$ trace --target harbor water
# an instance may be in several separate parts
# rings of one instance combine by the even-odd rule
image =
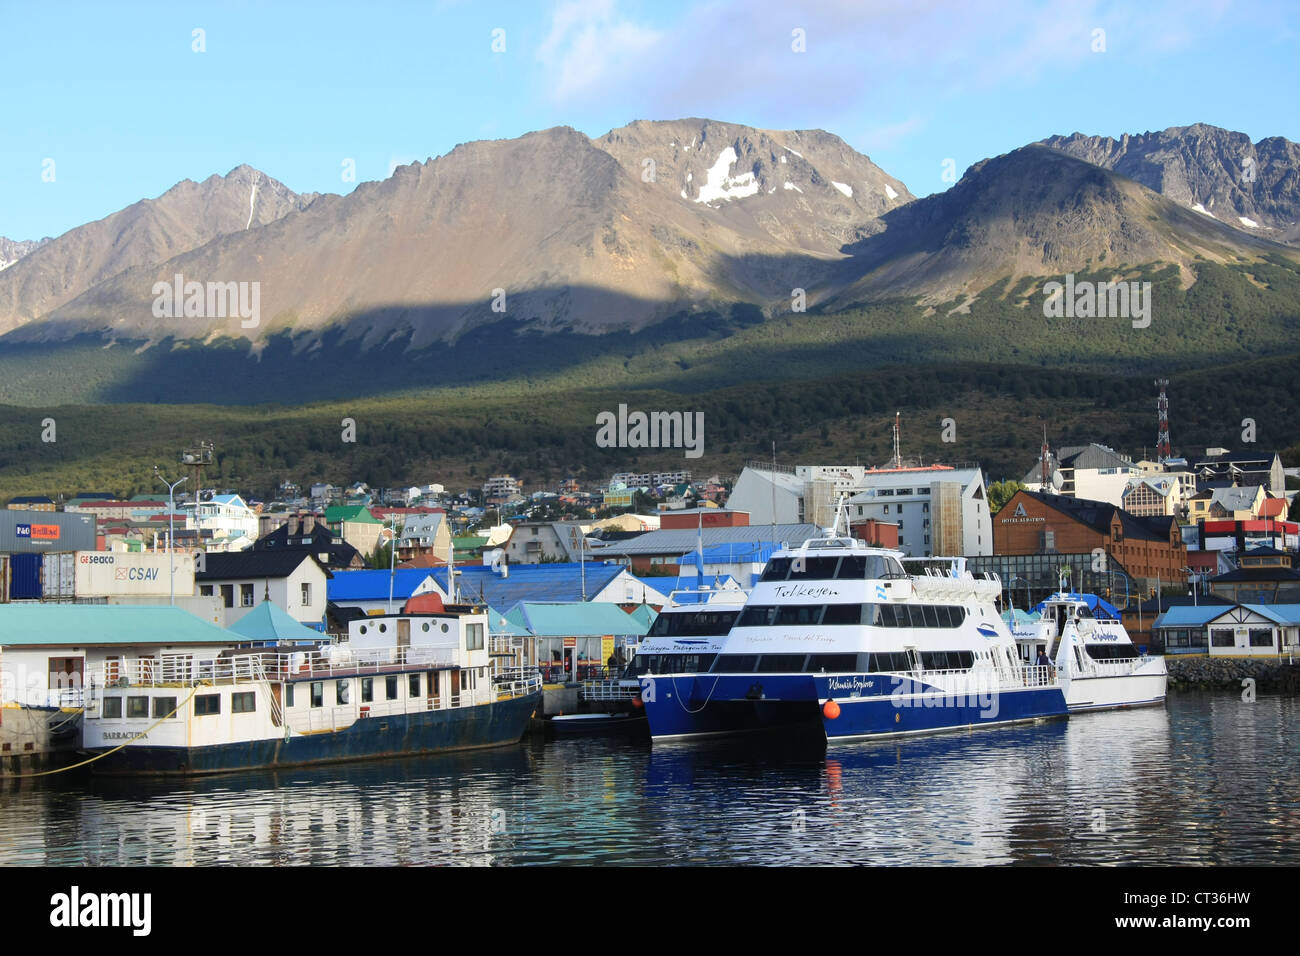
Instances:
[[[1182,693],[1158,708],[1091,714],[1029,726],[830,746],[826,751],[790,744],[767,748],[745,740],[663,745],[615,740],[531,741],[496,751],[177,781],[80,777],[53,783],[0,782],[0,865],[191,865],[846,864],[1297,864],[1300,859],[1300,699],[1264,696],[1250,703],[1231,693]]]

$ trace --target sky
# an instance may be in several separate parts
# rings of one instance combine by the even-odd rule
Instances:
[[[1295,98],[1300,68],[1300,2],[1197,0],[927,2],[923,0],[580,0],[269,3],[65,2],[50,4],[0,0],[0,55],[6,93],[0,108],[0,236],[18,240],[54,236],[190,179],[198,181],[247,163],[298,192],[348,193],[361,181],[386,178],[395,165],[443,155],[457,144],[568,124],[593,138],[634,120],[702,117],[770,129],[824,129],[836,134],[921,196],[950,187],[943,174],[1053,134],[1122,135],[1202,122],[1244,132],[1254,141],[1275,135],[1300,142],[1300,113]]]

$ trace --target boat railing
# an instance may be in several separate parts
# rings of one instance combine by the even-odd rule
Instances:
[[[582,698],[589,701],[609,702],[628,701],[640,697],[640,685],[638,681],[627,681],[615,679],[583,682],[580,693]]]
[[[370,649],[354,649],[344,645],[331,645],[319,650],[260,649],[230,657],[197,660],[182,656],[118,661],[92,669],[91,683],[100,686],[189,686],[356,676],[415,666],[438,668],[452,667],[460,662],[456,648],[401,647]]]
[[[542,689],[542,677],[537,668],[533,667],[525,668],[507,668],[493,678],[493,687],[498,699],[511,699],[524,696],[538,692]]]

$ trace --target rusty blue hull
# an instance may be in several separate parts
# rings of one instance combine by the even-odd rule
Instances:
[[[182,747],[128,746],[92,764],[95,773],[117,775],[202,775],[431,754],[502,746],[519,742],[541,700],[541,693],[478,706],[363,719],[342,730],[308,735],[188,748]]]

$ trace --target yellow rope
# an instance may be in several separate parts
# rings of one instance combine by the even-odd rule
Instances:
[[[41,777],[68,771],[93,763],[118,751],[144,736],[167,720],[172,718],[198,691],[196,686],[189,696],[168,714],[156,721],[149,727],[136,736],[109,750],[81,762],[65,767],[35,773],[6,775],[6,779]]]

